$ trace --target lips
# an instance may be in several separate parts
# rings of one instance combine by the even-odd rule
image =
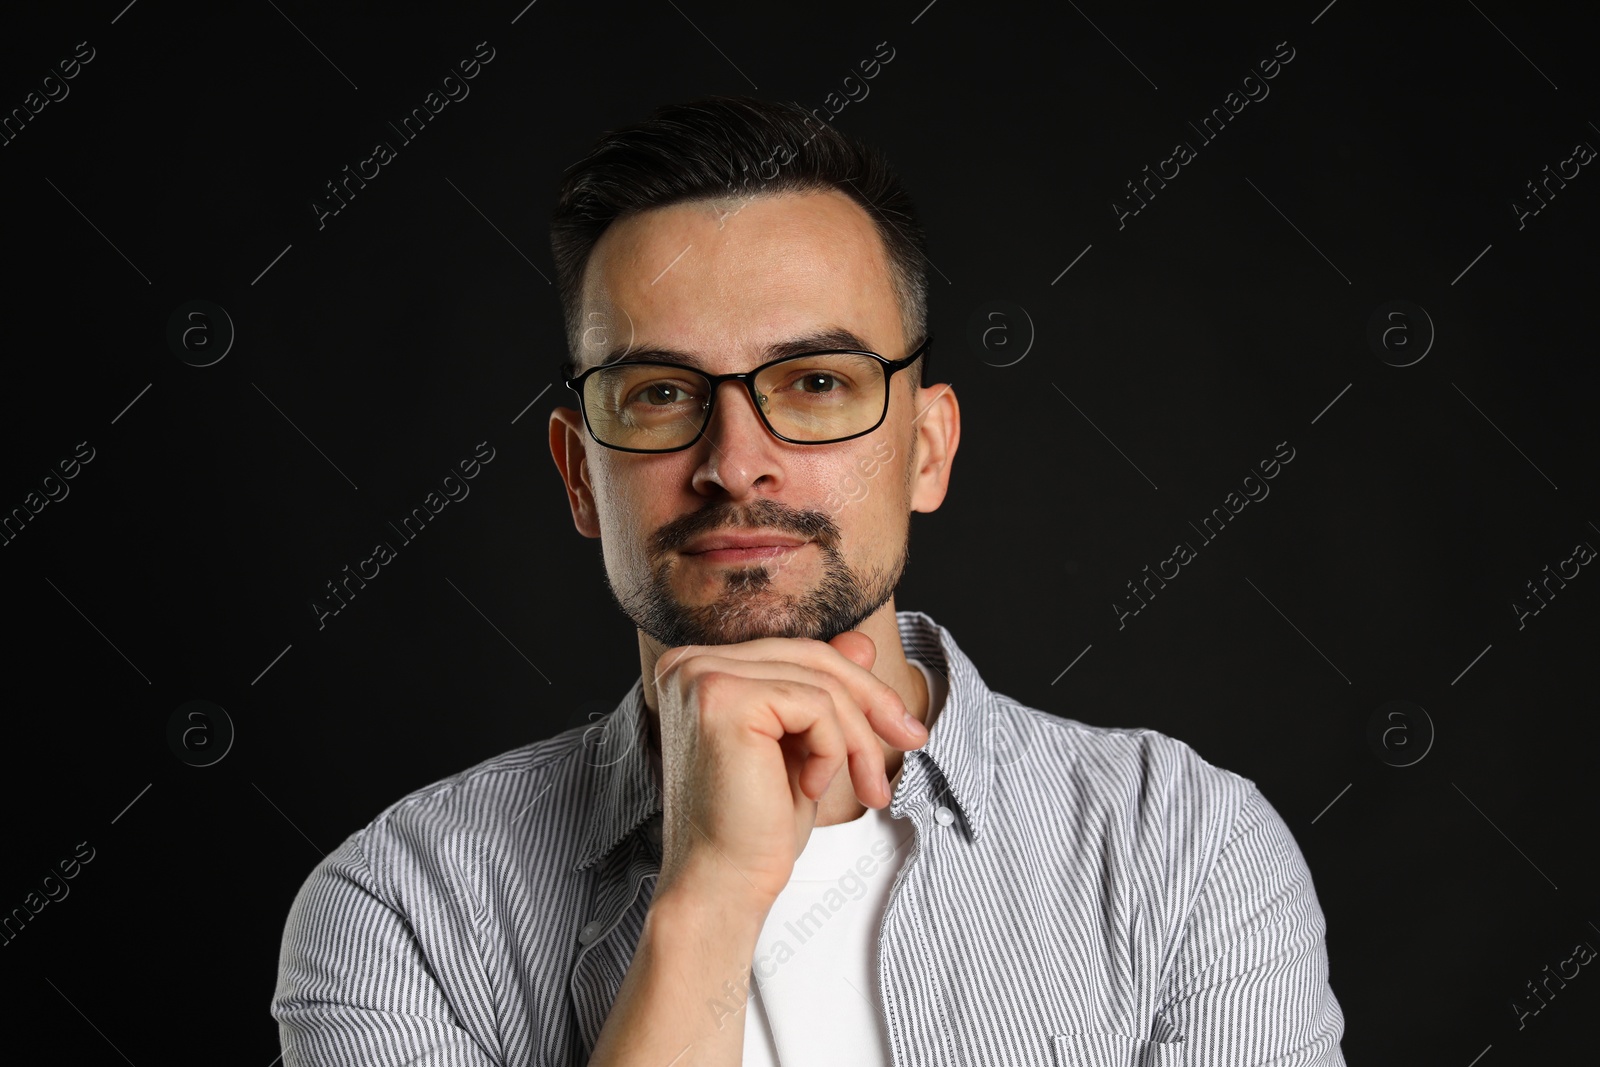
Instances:
[[[806,540],[780,534],[747,533],[743,534],[724,534],[696,539],[682,549],[684,554],[695,555],[717,550],[766,548],[792,548],[807,544]]]

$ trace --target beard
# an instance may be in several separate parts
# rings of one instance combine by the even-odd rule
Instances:
[[[823,641],[855,628],[890,599],[909,561],[909,530],[894,564],[861,572],[851,567],[839,550],[840,532],[825,512],[794,509],[763,499],[740,511],[736,506],[714,506],[667,524],[652,539],[650,576],[639,586],[619,591],[607,571],[607,583],[614,599],[633,624],[665,647],[732,644],[768,637],[808,638]],[[675,550],[701,534],[731,527],[746,530],[764,529],[811,539],[820,552],[823,574],[815,586],[799,594],[776,591],[774,577],[782,567],[783,556],[744,566],[721,568],[722,588],[712,602],[685,606],[671,592]]]

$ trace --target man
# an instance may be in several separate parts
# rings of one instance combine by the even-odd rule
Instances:
[[[881,156],[798,108],[711,97],[610,134],[566,176],[552,233],[572,360],[565,376],[579,406],[552,412],[549,439],[578,532],[599,541],[610,591],[638,630],[641,675],[603,722],[524,747],[410,795],[345,842],[313,871],[288,917],[275,1000],[287,1065],[828,1064],[1341,1065],[1342,1014],[1328,986],[1323,920],[1306,866],[1287,828],[1255,787],[1154,731],[1093,728],[1026,707],[990,689],[947,631],[921,612],[896,612],[892,594],[906,565],[910,511],[933,512],[944,500],[961,431],[955,392],[920,380],[929,352],[921,230],[907,195]]]

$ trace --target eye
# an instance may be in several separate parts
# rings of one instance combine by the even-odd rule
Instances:
[[[784,386],[785,390],[816,397],[842,396],[855,388],[850,378],[840,373],[823,368],[797,370]]]
[[[671,403],[670,394],[684,392],[679,387],[666,383],[659,383],[647,387],[644,393],[649,403],[659,400],[664,403]]]
[[[804,385],[816,384],[818,381],[838,383],[840,379],[835,375],[824,372],[809,372],[800,379]],[[834,385],[817,390],[812,390],[808,388],[802,388],[802,391],[811,392],[827,392],[838,386]]]
[[[642,399],[647,406],[666,406],[693,398],[692,393],[682,384],[669,381],[656,381],[639,388],[633,393],[632,400]]]

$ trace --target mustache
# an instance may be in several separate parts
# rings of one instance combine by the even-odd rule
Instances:
[[[667,523],[652,537],[652,550],[657,556],[678,550],[698,536],[727,528],[776,531],[815,541],[821,549],[833,548],[839,537],[838,525],[825,513],[818,510],[793,508],[768,500],[762,500],[741,508],[732,504],[713,505]]]

